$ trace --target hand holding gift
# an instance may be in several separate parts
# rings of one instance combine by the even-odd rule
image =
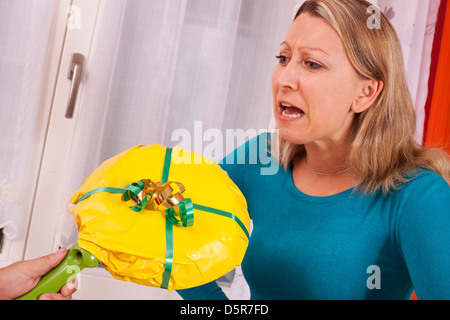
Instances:
[[[94,171],[72,198],[72,202],[75,206],[72,211],[79,231],[78,249],[90,253],[117,279],[170,290],[192,288],[212,281],[232,270],[242,262],[248,244],[250,219],[245,198],[226,173],[216,164],[191,151],[178,148],[170,149],[157,145],[134,147],[106,161]]]

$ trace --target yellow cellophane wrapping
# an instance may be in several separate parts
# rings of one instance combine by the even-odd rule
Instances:
[[[104,192],[94,194],[88,198],[76,204],[81,197],[90,191],[102,187],[123,188],[127,185],[142,179],[149,179],[159,183],[162,175],[166,148],[159,145],[134,147],[106,161],[94,171],[72,198],[72,202],[75,206],[72,211],[79,231],[78,245],[94,255],[111,274],[117,279],[160,288],[165,267],[166,247],[166,224],[164,212],[145,209],[139,213],[131,210],[132,203],[122,201],[121,195]],[[242,262],[248,243],[248,238],[240,226],[232,219],[204,211],[194,210],[194,223],[192,227],[173,226],[173,265],[168,290],[189,288],[205,284],[218,278],[230,271]],[[181,182],[185,187],[184,198],[189,198],[196,204],[232,213],[238,217],[249,232],[250,220],[247,210],[247,203],[241,192],[224,171],[216,164],[191,151],[177,147],[173,149],[168,181]]]

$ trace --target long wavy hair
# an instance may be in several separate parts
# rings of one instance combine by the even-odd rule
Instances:
[[[449,181],[450,173],[450,162],[447,154],[439,149],[423,147],[415,141],[416,119],[412,99],[407,86],[401,45],[397,34],[392,25],[382,12],[376,12],[380,19],[370,27],[374,21],[370,21],[371,3],[361,0],[310,0],[303,3],[295,17],[305,13],[324,19],[332,26],[341,37],[350,62],[361,78],[378,80],[384,82],[384,87],[374,104],[365,111],[355,116],[350,134],[347,161],[358,181],[357,191],[369,194],[380,191],[386,194],[394,190],[417,174],[420,168],[430,169]],[[305,157],[305,149],[303,145],[295,145],[279,137],[277,141],[278,147],[275,154],[283,168],[289,167],[295,157]]]

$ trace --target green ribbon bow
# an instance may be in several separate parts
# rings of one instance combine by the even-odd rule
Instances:
[[[175,182],[168,182],[169,173],[172,153],[172,149],[167,148],[166,151],[161,182],[156,183],[147,178],[133,183],[123,188],[101,187],[93,190],[87,193],[77,201],[77,204],[88,198],[93,194],[101,192],[106,192],[116,194],[122,194],[122,200],[125,202],[132,201],[135,205],[129,208],[138,213],[147,207],[153,210],[164,211],[166,219],[166,248],[165,267],[162,279],[161,288],[168,289],[173,263],[173,226],[191,227],[194,222],[194,209],[208,212],[233,219],[239,225],[249,239],[249,234],[246,227],[238,217],[231,213],[193,203],[191,199],[185,198],[181,195],[185,190],[183,184]]]
[[[141,212],[144,208],[148,207],[152,210],[165,211],[167,219],[174,225],[180,225],[185,227],[192,226],[194,220],[193,204],[191,199],[186,199],[180,194],[185,191],[184,184],[173,182],[167,182],[162,186],[160,182],[155,183],[149,179],[144,179],[126,186],[121,198],[125,202],[132,201],[136,205],[129,208],[136,212]]]

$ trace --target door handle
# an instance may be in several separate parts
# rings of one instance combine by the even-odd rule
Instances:
[[[82,54],[76,53],[72,55],[72,59],[69,70],[68,77],[69,80],[72,80],[71,88],[70,90],[68,103],[67,105],[65,117],[68,119],[72,119],[74,113],[76,101],[79,89],[83,69],[84,57]]]

